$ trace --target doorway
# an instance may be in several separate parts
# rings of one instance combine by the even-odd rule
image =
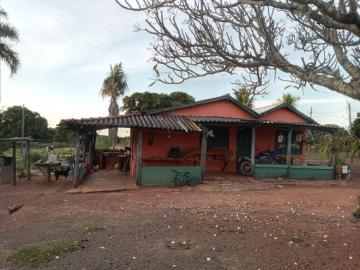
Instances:
[[[251,155],[251,148],[252,132],[252,128],[250,127],[241,127],[237,129],[237,149],[236,156],[238,161],[239,157],[244,156],[250,157]],[[239,170],[239,164],[240,163],[236,162],[236,169]]]

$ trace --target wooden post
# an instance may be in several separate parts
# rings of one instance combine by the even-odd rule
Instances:
[[[16,143],[14,140],[12,143],[12,171],[13,176],[12,174],[13,182],[12,180],[14,187],[16,184],[16,175],[17,177],[16,172]]]
[[[287,139],[287,152],[286,157],[287,173],[287,174],[288,179],[290,175],[291,159],[291,137],[292,139],[293,128],[290,128],[288,132]]]
[[[142,130],[143,129],[139,128],[137,130],[137,134],[136,153],[136,184],[139,186],[141,186],[141,175],[142,157]]]
[[[73,182],[73,186],[74,188],[78,186],[79,178],[79,164],[80,146],[80,131],[81,130],[77,129],[75,135],[75,158],[74,171]]]
[[[251,162],[252,174],[256,173],[255,172],[255,159],[256,143],[256,127],[252,127],[252,131],[251,144]]]
[[[207,152],[207,128],[204,124],[202,127],[201,140],[201,155],[200,160],[201,172],[202,180],[204,179],[205,175],[206,168]]]
[[[26,142],[26,160],[27,176],[27,180],[31,181],[31,168],[30,151],[30,142],[28,139]]]
[[[90,146],[90,168],[92,171],[93,167],[93,162],[95,150],[96,144],[96,132],[94,129],[92,132],[91,130]]]

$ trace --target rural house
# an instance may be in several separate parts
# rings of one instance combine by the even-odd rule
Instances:
[[[307,142],[307,130],[319,130],[331,132],[335,131],[334,127],[323,126],[291,106],[284,104],[278,104],[254,110],[248,108],[229,95],[198,101],[184,105],[125,116],[62,120],[60,125],[76,131],[75,175],[73,184],[77,186],[92,169],[94,165],[96,131],[112,127],[125,127],[131,129],[131,135],[129,155],[129,169],[131,177],[135,178],[138,186],[170,185],[174,177],[174,170],[180,170],[202,179],[206,174],[217,173],[239,173],[239,160],[243,157],[249,157],[251,164],[251,173],[254,177],[308,179],[332,179],[334,175],[334,166],[330,164],[326,166],[322,165],[305,164],[304,158]],[[256,163],[256,155],[264,151],[276,152],[281,158],[279,162],[275,164]]]

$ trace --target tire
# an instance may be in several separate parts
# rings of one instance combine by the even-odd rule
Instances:
[[[242,175],[249,176],[252,174],[252,169],[251,162],[245,161],[243,161],[240,165],[240,172]]]

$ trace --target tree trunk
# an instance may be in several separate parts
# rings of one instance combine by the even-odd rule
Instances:
[[[109,116],[114,117],[118,116],[119,112],[119,107],[117,103],[117,98],[116,96],[112,96],[111,98],[110,105],[108,110],[109,112]],[[112,149],[116,149],[115,148],[117,141],[117,136],[118,128],[110,128],[109,131],[109,136],[110,144]]]

